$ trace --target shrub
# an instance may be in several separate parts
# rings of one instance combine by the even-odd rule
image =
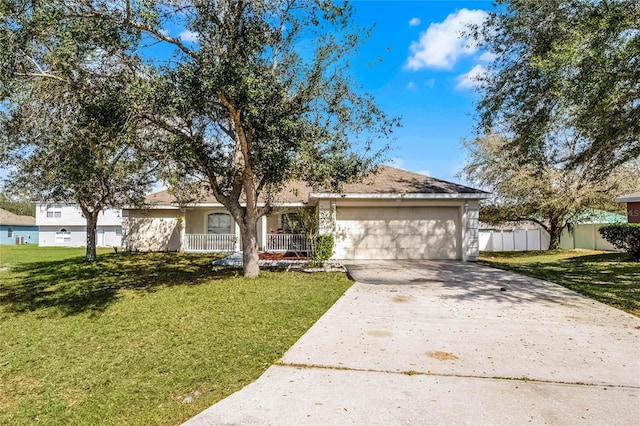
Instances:
[[[602,226],[599,230],[601,236],[615,247],[628,253],[635,259],[640,261],[640,223],[617,223]]]
[[[313,256],[313,260],[318,264],[324,264],[333,254],[334,240],[332,235],[318,235],[315,239],[314,249]]]

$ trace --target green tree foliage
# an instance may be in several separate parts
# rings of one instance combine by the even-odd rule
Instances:
[[[512,153],[508,148],[510,141],[503,137],[493,135],[464,143],[470,155],[461,174],[474,183],[483,187],[494,194],[494,198],[488,203],[482,206],[480,212],[480,220],[489,224],[498,225],[510,222],[533,222],[538,224],[550,234],[550,249],[558,249],[562,231],[570,225],[577,223],[577,218],[590,208],[598,208],[616,210],[616,205],[612,202],[616,196],[629,192],[640,185],[640,172],[636,163],[628,163],[617,167],[604,178],[598,181],[593,179],[588,167],[582,166],[567,168],[565,164],[565,158],[571,158],[578,144],[568,137],[561,138],[546,146],[536,162],[520,163],[514,160]]]
[[[397,121],[387,117],[350,77],[348,58],[361,42],[361,29],[352,27],[350,6],[309,0],[284,0],[258,1],[229,0],[214,2],[187,1],[183,2],[153,1],[131,3],[124,20],[130,29],[173,49],[174,61],[167,64],[150,63],[147,96],[141,113],[156,130],[155,134],[172,139],[169,147],[177,173],[183,179],[204,180],[216,199],[227,208],[239,226],[242,240],[245,277],[259,275],[257,244],[257,221],[261,215],[268,213],[285,183],[293,179],[302,179],[314,185],[325,184],[338,186],[343,182],[359,179],[379,161],[384,147],[373,148],[375,139],[389,136]],[[190,31],[191,41],[170,35],[163,29],[177,27]],[[116,19],[115,14],[105,10],[103,19]]]
[[[29,216],[35,216],[35,203],[26,199],[18,199],[11,197],[4,193],[0,193],[0,208],[8,211],[18,215]]]
[[[549,143],[555,141],[558,123],[581,140],[568,164],[578,168],[587,165],[590,173],[600,179],[616,166],[638,158],[640,154],[640,10],[640,2],[633,0],[499,0],[484,26],[475,28],[476,41],[497,57],[490,65],[481,85],[481,99],[477,106],[480,134],[497,133],[508,135],[510,142],[506,147],[513,152],[512,159],[519,162],[544,162],[545,150]]]
[[[601,236],[617,248],[623,250],[633,256],[636,260],[640,261],[640,224],[636,223],[622,223],[618,224],[610,224],[602,226],[599,230]]]
[[[13,169],[6,187],[17,193],[40,201],[77,203],[87,222],[87,261],[94,260],[96,255],[96,231],[98,215],[106,207],[116,207],[140,201],[153,179],[147,160],[138,150],[143,144],[134,112],[132,89],[136,77],[135,62],[121,53],[129,44],[128,35],[109,23],[86,20],[82,15],[82,10],[67,2],[14,1],[2,3],[0,34],[3,44],[0,55],[0,90],[2,94],[0,113],[1,161]]]

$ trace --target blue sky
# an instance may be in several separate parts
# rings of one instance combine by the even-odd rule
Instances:
[[[390,115],[401,117],[403,126],[396,133],[397,138],[390,156],[395,166],[446,180],[465,182],[455,176],[464,164],[466,155],[460,143],[462,138],[472,138],[474,128],[474,103],[479,97],[473,89],[473,80],[463,76],[481,71],[491,58],[485,52],[469,47],[469,43],[459,38],[459,32],[465,29],[464,22],[478,22],[492,6],[491,1],[440,1],[430,0],[398,1],[357,0],[352,3],[356,9],[355,20],[366,27],[375,24],[373,35],[360,50],[359,57],[352,60],[356,77],[375,98],[384,111]],[[371,68],[370,64],[379,57],[384,61]]]

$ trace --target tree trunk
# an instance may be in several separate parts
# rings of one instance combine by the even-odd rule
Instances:
[[[251,209],[232,204],[226,207],[239,227],[243,253],[243,276],[247,278],[253,278],[259,276],[260,271],[259,264],[258,239],[257,225],[258,223],[258,215],[257,208]]]
[[[252,278],[259,276],[260,272],[259,263],[258,240],[257,223],[257,215],[252,214],[247,211],[244,216],[243,221],[239,223],[242,241],[243,251],[243,277]]]
[[[559,226],[555,226],[552,224],[549,228],[548,233],[549,231],[550,239],[549,250],[556,250],[560,248],[560,241],[563,228]]]
[[[549,233],[549,250],[558,250],[560,247],[560,235],[562,234],[562,230],[552,229]]]
[[[94,211],[89,213],[85,213],[86,223],[86,228],[87,238],[86,247],[85,262],[92,262],[96,260],[96,237],[97,223],[99,211]]]

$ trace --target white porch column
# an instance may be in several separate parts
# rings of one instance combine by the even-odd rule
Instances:
[[[460,232],[459,232],[461,244],[461,248],[460,253],[462,261],[467,261],[468,249],[467,222],[467,218],[468,204],[466,201],[461,204],[459,209],[460,227]]]
[[[479,220],[479,201],[471,200],[465,203],[465,207],[463,207],[464,213],[463,231],[464,235],[463,240],[464,240],[463,247],[463,260],[468,261],[477,261],[479,256],[479,236],[478,232]]]
[[[184,252],[185,242],[186,236],[185,238],[186,232],[186,208],[182,208],[181,211],[181,218],[179,218],[180,231],[179,248],[179,252],[182,253]]]
[[[259,250],[266,251],[267,247],[266,245],[267,239],[267,219],[266,215],[262,215],[260,219],[260,233]]]
[[[336,223],[336,213],[335,202],[328,200],[320,200],[318,203],[318,210],[319,232],[322,235],[334,234]]]
[[[234,220],[234,234],[236,238],[236,242],[234,246],[234,250],[237,251],[241,250],[241,238],[240,227]]]

